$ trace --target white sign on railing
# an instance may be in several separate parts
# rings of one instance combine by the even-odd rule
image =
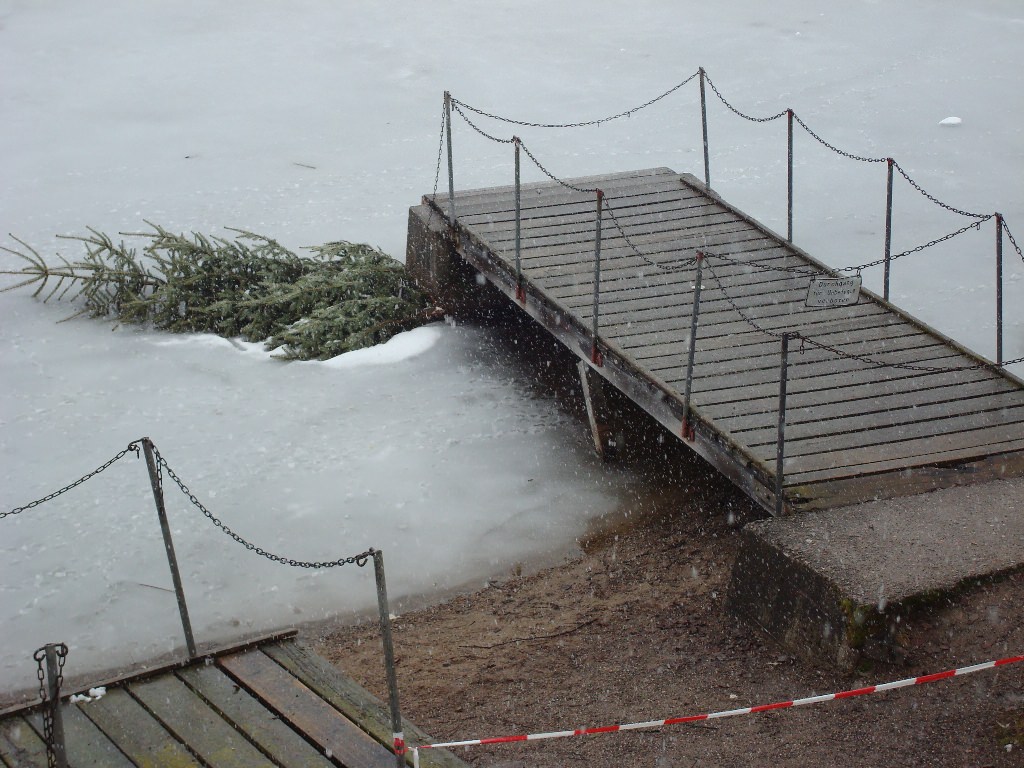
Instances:
[[[858,303],[862,281],[861,275],[839,278],[812,277],[806,297],[805,306],[810,307],[838,307],[854,305]]]

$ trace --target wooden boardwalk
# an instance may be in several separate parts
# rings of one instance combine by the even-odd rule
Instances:
[[[680,434],[697,266],[675,267],[706,251],[692,384],[691,422],[696,431],[690,445],[767,509],[775,510],[781,332],[795,332],[840,350],[840,354],[794,341],[788,369],[784,482],[785,511],[835,506],[1024,473],[1024,386],[1017,378],[986,366],[984,360],[866,290],[852,307],[808,308],[804,303],[811,272],[833,275],[827,267],[726,202],[693,177],[661,168],[568,180],[574,187],[602,189],[615,221],[605,212],[602,226],[598,346],[604,359],[592,368],[675,434]],[[526,299],[518,304],[582,359],[591,360],[595,247],[595,195],[548,182],[521,185],[521,271]],[[408,264],[427,279],[445,280],[444,242],[451,243],[448,258],[464,259],[511,299],[516,297],[514,188],[504,187],[460,192],[455,195],[457,226],[449,236],[447,195],[428,196],[411,212]]]
[[[216,768],[395,768],[396,756],[385,744],[391,744],[390,717],[386,706],[303,645],[288,637],[206,657],[190,664],[176,666],[111,683],[104,697],[85,703],[61,704],[69,765],[118,768],[170,766]],[[45,768],[47,761],[41,714],[36,707],[10,712],[0,718],[0,765],[16,768]],[[427,750],[420,764],[437,768],[464,768],[466,764],[444,750]],[[425,743],[428,737],[411,724],[404,723],[406,738],[415,743]]]

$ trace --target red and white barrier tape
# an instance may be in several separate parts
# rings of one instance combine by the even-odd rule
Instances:
[[[924,684],[1016,663],[1024,661],[1024,654],[947,671],[839,692],[751,707],[652,721],[560,731],[457,741],[422,745],[412,748],[414,768],[419,767],[419,750],[508,743],[563,738],[659,727],[751,714],[849,698],[911,686]]]

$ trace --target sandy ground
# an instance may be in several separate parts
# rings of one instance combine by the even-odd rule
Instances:
[[[582,542],[578,555],[555,567],[525,576],[513,573],[475,593],[460,595],[439,606],[399,616],[394,631],[403,714],[439,740],[457,740],[668,718],[781,701],[941,671],[1024,652],[1024,573],[1011,574],[996,582],[983,582],[908,619],[908,664],[899,667],[865,662],[851,676],[793,658],[767,637],[730,616],[724,606],[741,525],[757,516],[747,500],[704,465],[681,459],[669,482],[652,482],[650,496],[636,501],[619,525],[597,531]],[[1024,663],[960,678],[853,699],[695,724],[559,740],[459,749],[460,757],[475,766],[686,766],[707,765],[1024,766]],[[319,651],[380,697],[386,698],[378,629],[370,622],[360,626],[318,629],[312,637]]]

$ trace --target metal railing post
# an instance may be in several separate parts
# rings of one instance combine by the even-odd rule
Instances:
[[[449,192],[449,203],[448,208],[449,220],[449,224],[454,226],[456,217],[455,211],[452,143],[451,120],[451,97],[449,92],[445,90],[444,97],[444,104],[445,126],[447,141],[447,157]]]
[[[794,201],[793,168],[794,112],[792,109],[787,109],[788,131],[788,171],[787,182],[788,192],[787,239],[791,244],[793,240],[793,205]]]
[[[179,570],[174,550],[169,523],[167,518],[162,487],[161,473],[154,455],[154,445],[148,437],[141,440],[146,461],[170,569],[189,656],[194,659],[197,655],[196,648]]]
[[[695,432],[690,420],[690,406],[692,390],[692,382],[699,313],[699,308],[702,285],[702,264],[704,256],[702,252],[696,251],[696,279],[694,291],[691,325],[683,407],[682,432],[681,437],[685,440],[692,442],[695,438]]]
[[[399,705],[398,688],[395,664],[393,643],[382,551],[371,549],[374,563],[374,569],[387,681],[389,693],[389,703],[393,734],[394,749],[396,757],[396,767],[401,768],[405,765],[404,757],[406,749]]]
[[[592,318],[592,340],[591,361],[597,365],[602,365],[601,355],[598,346],[600,290],[601,240],[603,198],[604,194],[602,190],[596,189],[595,245],[594,276]]]
[[[704,166],[705,184],[710,189],[709,143],[708,136],[706,98],[705,79],[706,74],[703,67],[699,67],[699,72],[700,76],[699,81],[702,123]]]
[[[788,348],[790,338],[798,338],[800,333],[784,332],[781,338],[781,354],[779,390],[777,448],[775,495],[775,516],[782,516],[784,509],[784,468],[786,404],[788,375]]]
[[[886,159],[887,165],[887,194],[885,228],[884,261],[884,280],[883,297],[887,302],[889,298],[891,254],[892,219],[893,183],[894,160],[890,157]]]
[[[1003,218],[1001,213],[995,212],[996,228],[996,364],[1001,366],[1003,362],[1003,242],[1002,238],[1003,226]]]
[[[525,304],[525,291],[523,285],[521,267],[521,184],[520,161],[520,139],[514,135],[513,140],[515,151],[514,155],[515,163],[515,256],[516,278],[516,299]]]
[[[53,764],[59,768],[68,768],[66,745],[60,703],[60,689],[62,677],[62,670],[57,658],[57,644],[47,644],[44,648],[46,672],[46,685],[47,699],[45,703],[49,720],[50,732],[47,736],[47,750],[53,757]],[[61,644],[62,651],[66,656],[67,648]]]

